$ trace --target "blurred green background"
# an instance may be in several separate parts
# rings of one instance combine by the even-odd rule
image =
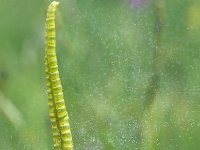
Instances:
[[[69,114],[75,149],[80,150],[188,150],[200,150],[200,144],[200,35],[200,0],[177,0],[173,1],[159,0],[60,0],[56,21],[57,39],[57,51],[61,78],[64,90],[65,100]],[[47,0],[23,0],[19,1],[13,0],[0,0],[0,131],[0,150],[48,150],[53,149],[52,135],[50,121],[48,114],[48,105],[44,67],[44,39],[46,10],[51,1]]]

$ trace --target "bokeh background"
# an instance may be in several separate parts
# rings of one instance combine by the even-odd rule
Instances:
[[[106,0],[60,0],[56,21],[57,39],[57,52],[62,83],[64,90],[65,100],[69,114],[75,149],[80,150],[194,150],[200,150],[200,38],[200,0],[194,0]],[[51,1],[47,0],[0,0],[0,131],[0,150],[49,150],[53,149],[52,135],[50,121],[48,114],[48,104],[44,68],[44,39],[46,10]]]

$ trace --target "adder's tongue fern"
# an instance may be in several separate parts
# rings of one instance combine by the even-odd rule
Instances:
[[[47,13],[46,21],[46,25],[45,46],[45,68],[47,83],[48,97],[49,109],[49,113],[51,121],[53,133],[54,150],[71,150],[73,149],[73,145],[71,132],[69,123],[69,119],[65,104],[61,82],[58,69],[56,53],[55,29],[55,14],[57,7],[60,3],[55,1],[49,5]]]

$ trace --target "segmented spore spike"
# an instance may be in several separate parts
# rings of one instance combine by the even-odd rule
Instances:
[[[49,6],[48,8],[46,22],[45,46],[45,68],[47,84],[48,101],[49,105],[49,113],[52,126],[53,135],[54,147],[55,150],[72,150],[73,148],[72,136],[69,123],[69,119],[64,100],[63,90],[61,82],[59,75],[56,52],[56,42],[55,38],[56,34],[55,29],[55,14],[57,7],[59,4],[59,2],[53,1]]]

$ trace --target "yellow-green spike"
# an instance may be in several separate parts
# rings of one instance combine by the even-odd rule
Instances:
[[[59,2],[53,1],[49,6],[48,8],[46,22],[45,46],[45,68],[47,83],[48,98],[49,108],[49,113],[51,121],[53,133],[54,149],[57,150],[71,150],[73,149],[73,145],[71,132],[69,123],[69,119],[64,100],[63,91],[60,78],[58,69],[56,53],[55,26],[55,14],[57,7],[59,4]]]

